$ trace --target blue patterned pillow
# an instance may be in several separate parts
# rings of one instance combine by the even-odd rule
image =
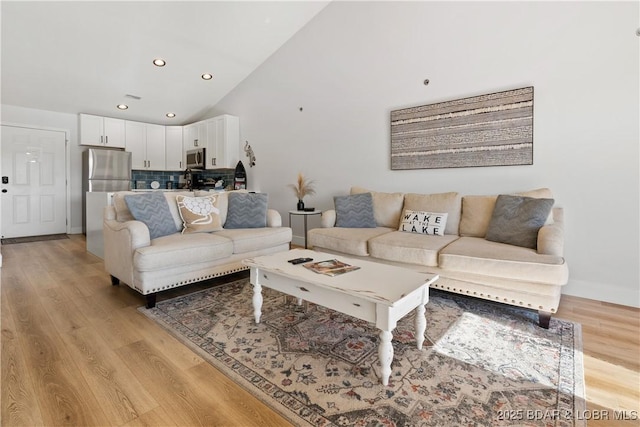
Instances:
[[[335,208],[336,212],[336,227],[351,228],[375,228],[377,225],[374,217],[373,208],[373,201],[371,193],[362,193],[358,194],[345,196],[338,196],[334,197]]]
[[[537,238],[539,229],[544,225],[550,213],[554,203],[554,199],[536,198],[507,195],[499,195],[497,199],[485,238],[486,240],[514,245],[533,249],[537,249]]]
[[[224,225],[224,229],[257,228],[266,227],[267,219],[267,209],[268,195],[265,193],[245,193],[231,192],[228,197],[228,209],[226,221]]]
[[[172,216],[166,199],[162,192],[151,192],[142,194],[126,195],[124,198],[128,208],[132,215],[135,219],[144,223],[148,227],[151,239],[176,233],[178,230]]]

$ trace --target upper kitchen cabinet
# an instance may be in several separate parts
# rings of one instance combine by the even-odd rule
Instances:
[[[166,145],[165,140],[165,126],[131,121],[126,121],[126,150],[132,153],[132,169],[139,170],[156,170],[158,171],[167,170],[165,162],[166,159],[165,154]]]
[[[240,157],[240,149],[239,145],[240,141],[239,118],[235,116],[227,115],[223,115],[206,120],[207,126],[207,143],[205,155],[207,169],[225,168],[235,168]]]
[[[84,114],[80,114],[80,145],[98,146],[108,148],[125,148],[125,120]]]
[[[192,150],[193,149],[206,147],[207,141],[207,130],[205,121],[200,121],[202,122],[198,122],[184,126],[183,131],[183,145],[184,151]]]
[[[184,169],[183,146],[183,126],[165,126],[165,135],[166,147],[165,151],[166,163],[166,170],[180,170]]]

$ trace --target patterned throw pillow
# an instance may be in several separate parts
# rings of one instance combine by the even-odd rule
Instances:
[[[266,227],[267,219],[267,211],[268,195],[265,193],[245,193],[231,192],[228,196],[228,209],[227,218],[223,228],[229,229],[252,228],[259,228]]]
[[[544,225],[554,203],[554,199],[547,199],[505,195],[499,195],[497,199],[485,238],[487,240],[519,246],[533,249],[537,249],[537,237],[539,229]]]
[[[373,201],[371,193],[361,193],[347,196],[338,196],[334,197],[335,208],[336,212],[336,227],[351,228],[376,228],[377,224],[375,220],[373,209]]]
[[[222,229],[220,214],[220,209],[216,206],[217,196],[212,195],[204,197],[191,197],[179,195],[176,198],[178,209],[183,222],[182,234],[218,231]]]
[[[176,227],[167,202],[165,197],[162,192],[152,192],[125,196],[125,201],[130,212],[135,219],[144,223],[148,227],[151,239],[173,234],[179,231]]]
[[[420,211],[404,210],[400,223],[399,230],[400,231],[423,234],[443,236],[445,230],[448,214],[449,213],[437,213]]]

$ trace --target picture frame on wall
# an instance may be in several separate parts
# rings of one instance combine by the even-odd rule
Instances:
[[[522,88],[391,111],[391,170],[471,167],[523,165],[533,165],[533,86]]]

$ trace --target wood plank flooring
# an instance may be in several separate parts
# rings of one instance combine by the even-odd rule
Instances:
[[[230,380],[135,309],[145,303],[143,297],[126,286],[112,286],[100,259],[86,252],[83,235],[72,235],[71,239],[2,245],[3,262],[0,285],[1,321],[1,402],[0,425],[5,426],[272,426],[289,425],[284,419]],[[639,420],[615,421],[614,416],[624,415],[631,418],[640,414],[640,310],[633,308],[574,297],[564,296],[557,317],[578,321],[583,327],[586,390],[588,412],[579,415],[590,420],[588,426],[638,426]],[[160,295],[159,300],[199,289],[205,285],[191,285]],[[209,282],[208,286],[223,283],[226,279]],[[595,420],[606,416],[610,420]]]

